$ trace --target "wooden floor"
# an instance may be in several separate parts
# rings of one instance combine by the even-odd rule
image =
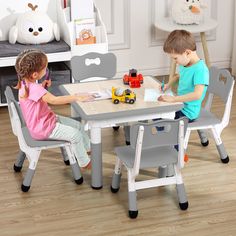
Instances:
[[[200,145],[197,135],[193,131],[191,135],[187,153],[191,159],[182,171],[189,202],[189,209],[184,212],[179,209],[176,194],[175,187],[171,186],[138,191],[138,197],[139,217],[134,220],[129,219],[127,215],[128,204],[127,197],[127,180],[126,175],[124,171],[120,190],[116,195],[110,192],[111,177],[113,170],[115,157],[113,150],[114,146],[123,145],[124,141],[122,128],[117,133],[110,128],[104,130],[102,136],[104,157],[103,161],[104,181],[103,190],[91,190],[90,185],[90,174],[88,170],[83,173],[85,181],[80,187],[73,182],[70,166],[65,166],[58,149],[43,152],[39,161],[30,191],[23,194],[20,189],[23,176],[27,168],[27,160],[21,173],[14,173],[12,168],[18,149],[17,139],[12,135],[8,115],[7,108],[0,107],[0,236],[16,236],[20,235],[29,236],[35,235],[39,236],[108,235],[160,235],[203,236],[216,235],[223,236],[236,235],[236,135],[236,96],[234,95],[233,105],[230,124],[221,135],[230,158],[229,164],[221,164],[213,139],[210,139],[210,145],[205,148]],[[154,171],[142,171],[140,179],[157,175]],[[214,104],[214,109],[218,114],[222,114],[222,104],[217,100]],[[69,114],[69,108],[64,106],[56,112],[64,115]]]

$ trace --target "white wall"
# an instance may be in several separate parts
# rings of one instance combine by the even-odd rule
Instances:
[[[94,0],[99,8],[104,22],[107,28],[109,44],[109,50],[114,52],[117,56],[118,60],[118,71],[120,75],[127,72],[129,68],[134,67],[144,74],[161,75],[169,73],[169,58],[163,53],[162,46],[167,34],[161,31],[155,31],[154,26],[154,22],[161,16],[167,16],[169,11],[171,0]],[[205,0],[208,5],[208,7],[205,13],[218,21],[218,26],[215,31],[207,33],[208,48],[212,65],[213,65],[223,68],[230,67],[232,48],[233,29],[234,9],[234,0],[229,0],[225,1],[219,0]],[[196,35],[198,47],[199,55],[203,58],[202,48],[200,42],[200,37]]]
[[[107,29],[109,44],[109,50],[114,52],[117,56],[118,60],[118,75],[124,74],[131,68],[136,68],[144,74],[159,75],[168,74],[169,70],[169,58],[163,53],[162,46],[167,34],[161,31],[154,29],[154,24],[158,17],[167,16],[172,0],[94,0],[101,12],[102,17]],[[208,47],[212,64],[222,68],[225,67],[230,67],[232,48],[233,34],[234,6],[234,0],[205,0],[208,5],[208,7],[205,13],[218,21],[218,26],[215,31],[207,33]],[[0,0],[1,5],[0,10],[0,18],[4,19],[0,22],[0,27],[3,31],[3,36],[1,40],[7,39],[10,26],[14,23],[17,13],[27,11],[27,2],[40,5],[40,10],[50,11],[50,17],[56,21],[56,0],[20,0],[20,4],[16,4],[16,0]],[[199,54],[203,58],[202,49],[199,36],[196,36]],[[9,13],[15,17],[10,16]]]

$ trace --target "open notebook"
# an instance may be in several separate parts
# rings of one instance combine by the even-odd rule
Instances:
[[[173,92],[170,90],[165,91],[164,93],[162,92],[158,89],[147,89],[146,87],[144,97],[144,101],[149,102],[153,102],[157,101],[158,97],[162,95],[168,95],[173,96]]]
[[[92,91],[88,93],[91,94],[94,98],[94,100],[98,100],[111,99],[112,95],[111,89],[103,89],[105,90],[96,91]]]

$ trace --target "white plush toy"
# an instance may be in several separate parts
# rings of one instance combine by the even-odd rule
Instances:
[[[203,8],[206,8],[206,6],[203,2],[203,0],[173,0],[172,11],[172,17],[175,22],[179,24],[200,24],[203,19]]]
[[[9,42],[12,44],[16,44],[14,43],[18,42],[22,44],[36,44],[47,43],[55,39],[59,42],[60,38],[59,28],[57,24],[52,22],[52,21],[47,14],[42,12],[36,11],[34,10],[38,7],[37,5],[33,6],[30,2],[27,6],[33,10],[20,15],[17,20],[15,25],[11,27],[9,34]]]

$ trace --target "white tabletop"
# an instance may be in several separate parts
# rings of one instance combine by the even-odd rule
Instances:
[[[192,33],[197,33],[204,32],[212,30],[216,28],[218,24],[217,21],[211,18],[208,18],[204,19],[204,21],[198,25],[197,24],[187,25],[183,25],[175,23],[171,17],[164,17],[166,18],[161,18],[157,19],[156,24],[155,22],[155,27],[159,29],[168,32],[172,32],[170,31],[181,29],[188,31]]]
[[[148,102],[144,101],[145,88],[149,88],[159,89],[160,83],[151,76],[144,76],[144,82],[140,88],[133,88],[130,90],[134,91],[137,96],[137,101],[133,104],[122,103],[116,104],[112,103],[111,99],[102,100],[90,102],[74,102],[73,104],[75,109],[81,116],[84,120],[97,119],[106,119],[114,117],[118,118],[119,117],[130,116],[134,114],[139,115],[162,112],[162,113],[167,112],[179,110],[182,108],[183,104],[181,103],[170,103],[157,101],[153,102]],[[123,79],[111,79],[109,80],[99,81],[82,83],[74,84],[66,84],[61,86],[64,94],[73,94],[86,92],[93,91],[102,91],[106,89],[110,89],[113,87],[126,89],[130,87],[123,84]]]

